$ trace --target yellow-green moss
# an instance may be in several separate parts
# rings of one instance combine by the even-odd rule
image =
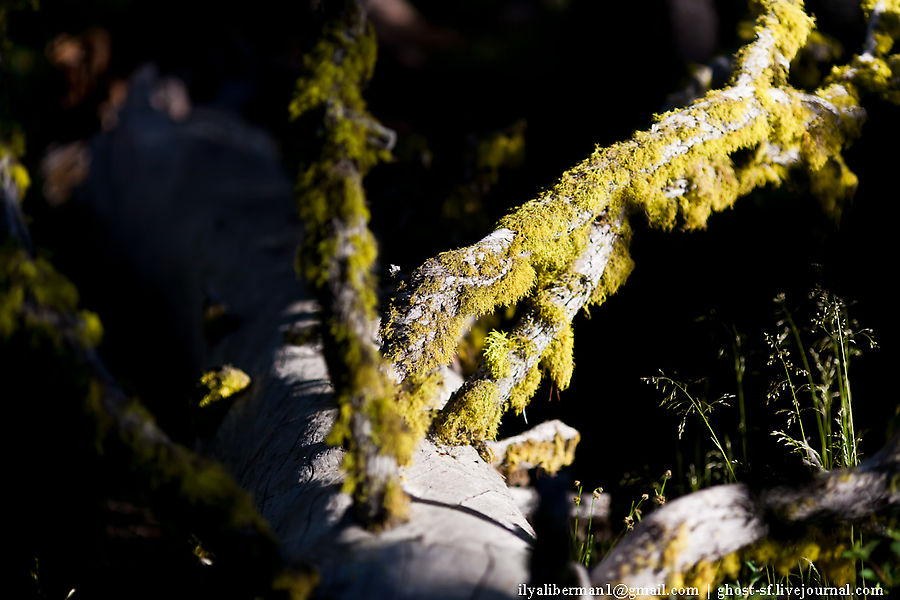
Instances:
[[[495,312],[479,319],[473,324],[460,342],[456,350],[456,357],[460,363],[463,373],[470,373],[475,371],[479,364],[483,355],[484,345],[488,334],[500,325],[500,316]],[[514,316],[511,306],[505,318],[510,319]]]
[[[661,549],[653,542],[649,542],[636,557],[632,559],[631,564],[623,564],[619,571],[619,577],[624,579],[631,571],[632,565],[639,570],[649,569],[655,571],[665,569],[667,573],[665,584],[666,589],[686,587],[697,587],[703,599],[707,596],[707,590],[712,588],[726,577],[736,577],[740,570],[741,562],[738,553],[732,553],[717,561],[702,560],[684,570],[678,568],[682,553],[689,547],[691,540],[691,533],[686,523],[681,523],[676,530],[664,532],[660,539]]]
[[[98,315],[90,311],[84,310],[78,311],[77,337],[81,345],[86,348],[96,348],[102,340],[104,332],[102,324]]]
[[[103,331],[99,318],[93,313],[78,309],[78,294],[74,285],[61,275],[43,258],[34,258],[24,249],[7,246],[0,249],[0,339],[7,339],[18,331],[30,331],[53,340],[60,349],[68,340],[76,342],[86,349],[96,347],[101,340]],[[56,322],[44,315],[26,308],[27,300],[47,310],[73,315],[72,331],[73,339],[67,340]]]
[[[245,372],[230,365],[226,365],[221,368],[204,373],[201,377],[199,385],[206,391],[199,403],[199,407],[205,407],[219,401],[233,396],[245,390],[251,384],[251,378]]]
[[[397,400],[393,394],[386,390],[384,393],[373,395],[366,409],[366,413],[373,423],[372,439],[383,454],[395,457],[399,465],[405,465],[410,461],[420,438],[415,438],[404,414],[399,411]]]
[[[527,405],[531,398],[536,392],[540,386],[542,377],[540,366],[536,365],[527,372],[524,378],[515,385],[511,390],[508,405],[516,414],[521,414]],[[497,412],[496,417],[497,422],[488,429],[496,434],[496,431],[503,413],[507,407],[504,405],[503,409]],[[493,439],[493,437],[485,439]]]
[[[394,480],[388,482],[384,498],[384,511],[394,520],[399,522],[407,519],[409,512],[409,499],[403,490],[399,482]]]
[[[343,277],[360,296],[356,309],[363,310],[366,318],[374,318],[375,294],[371,269],[377,253],[373,237],[366,227],[369,215],[361,180],[373,165],[390,157],[385,150],[372,145],[369,136],[375,120],[367,112],[360,90],[371,76],[375,61],[375,38],[369,25],[352,35],[347,30],[355,25],[338,19],[329,25],[318,44],[303,60],[307,75],[299,79],[296,94],[290,106],[291,116],[296,119],[319,107],[325,107],[325,124],[320,157],[302,171],[298,182],[300,214],[304,220],[307,236],[299,257],[303,274],[315,287],[323,288],[331,278]],[[345,238],[335,238],[331,223],[334,218],[340,220],[350,235]]]
[[[877,56],[834,71],[830,84],[815,94],[841,111],[838,116],[814,112],[810,102],[787,84],[787,67],[814,29],[801,1],[766,0],[756,3],[761,15],[755,27],[756,42],[738,53],[735,83],[752,92],[741,97],[730,90],[712,91],[689,108],[660,116],[651,131],[636,133],[631,140],[600,150],[562,176],[554,186],[499,221],[498,225],[515,233],[507,251],[474,257],[465,249],[440,254],[427,271],[438,274],[425,280],[413,292],[412,303],[423,302],[428,296],[445,292],[446,277],[496,279],[492,284],[463,287],[458,298],[458,312],[411,323],[404,319],[403,339],[399,341],[390,324],[400,320],[394,306],[383,334],[391,353],[387,358],[398,362],[411,381],[450,360],[464,328],[475,318],[532,296],[535,317],[559,332],[542,357],[541,365],[561,388],[571,379],[572,333],[562,309],[540,295],[552,286],[560,284],[572,262],[584,248],[591,219],[603,212],[617,215],[620,208],[643,213],[650,225],[662,229],[702,229],[713,212],[729,209],[738,197],[762,185],[779,185],[787,176],[786,156],[798,155],[810,174],[810,186],[828,212],[836,215],[857,184],[840,154],[858,128],[858,87],[885,94],[894,93],[900,57]],[[497,408],[495,383],[481,380],[459,394],[446,408],[436,431],[444,441],[454,442],[493,438],[501,411]],[[601,303],[623,283],[634,266],[627,251],[630,232],[626,225],[590,302]],[[516,342],[500,332],[492,332],[485,342],[485,362],[492,378],[508,377],[510,353],[517,351]],[[874,41],[878,55],[887,53],[897,32],[897,0],[890,1]],[[540,369],[535,366],[513,390],[506,406],[520,412],[540,383]],[[425,338],[430,332],[433,343],[410,359],[403,359],[403,340]],[[733,565],[699,567],[696,578],[708,578],[710,569],[730,571]],[[757,72],[754,63],[763,49],[765,67]],[[503,155],[504,141],[484,156]],[[416,397],[415,385],[411,385],[410,400]]]
[[[346,20],[338,19],[328,24],[315,48],[303,58],[303,67],[306,74],[298,81],[295,95],[289,107],[291,117],[295,119],[307,112],[327,103],[337,101],[350,109],[365,107],[360,86],[370,79],[374,71],[376,56],[376,41],[370,25],[351,22],[359,19],[359,15],[351,15]],[[365,31],[351,31],[360,28]]]
[[[458,274],[465,277],[498,278],[490,285],[469,288],[460,293],[458,313],[451,315],[440,315],[441,320],[437,322],[407,324],[410,338],[421,339],[437,331],[421,357],[415,361],[400,359],[406,348],[399,343],[392,324],[397,322],[399,316],[397,306],[392,306],[382,332],[388,348],[386,358],[392,362],[399,362],[408,373],[407,378],[414,378],[429,372],[439,365],[449,363],[457,349],[457,342],[471,323],[471,319],[490,314],[499,306],[512,306],[525,297],[534,286],[536,275],[534,267],[527,261],[515,260],[513,252],[508,252],[498,257],[488,255],[477,267],[465,259],[464,250],[441,253],[434,259],[442,266],[434,270]],[[438,280],[427,280],[421,288],[416,290],[413,301],[432,294],[439,293],[442,282]]]
[[[541,384],[542,372],[546,372],[561,390],[568,388],[574,369],[573,353],[574,347],[574,335],[571,323],[551,288],[533,295],[531,317],[543,326],[558,331],[542,354],[538,365],[529,370],[525,377],[512,388],[507,406],[517,414],[522,412]],[[599,301],[616,290],[625,280],[634,266],[627,251],[631,233],[631,228],[624,224],[621,230],[593,297],[593,301]],[[519,354],[520,359],[535,354],[536,350],[511,338],[505,333],[493,331],[485,345],[484,360],[492,379],[501,379],[509,375],[509,355],[514,352]],[[457,410],[463,400],[450,405],[444,412]],[[499,420],[505,410],[496,413]],[[559,280],[551,280],[551,284],[558,285]],[[449,436],[459,440],[458,434]],[[485,429],[495,430],[496,426]]]
[[[491,381],[479,380],[470,389],[452,398],[441,415],[446,417],[436,423],[434,432],[437,439],[443,443],[452,444],[468,443],[472,440],[494,439],[499,422],[500,408],[497,404],[497,384]]]
[[[604,302],[623,285],[634,269],[634,263],[629,251],[632,231],[630,225],[624,224],[611,251],[609,258],[599,282],[592,293],[589,303],[598,305]]]
[[[676,565],[678,564],[680,555],[690,545],[690,531],[686,524],[681,523],[674,535],[670,535],[663,550],[662,559],[662,566],[666,567],[671,574],[677,572]]]
[[[105,433],[104,445],[131,453],[130,463],[134,472],[140,474],[148,491],[178,505],[183,518],[190,519],[190,527],[202,541],[215,540],[216,545],[208,549],[219,554],[229,553],[233,558],[246,553],[244,560],[254,563],[252,568],[273,572],[267,585],[274,589],[290,589],[296,598],[306,598],[318,579],[314,572],[301,569],[286,569],[282,563],[279,547],[267,524],[255,509],[252,499],[220,465],[197,457],[185,448],[169,441],[160,435],[148,435],[147,427],[135,426],[136,423],[148,423],[152,428],[152,420],[140,404],[133,400],[110,421],[111,402],[101,399],[108,391],[102,383],[92,387],[99,396],[91,405],[100,412],[96,416],[111,424]]]
[[[312,597],[320,578],[318,573],[311,569],[301,569],[295,568],[281,572],[273,581],[272,590],[277,593],[288,593],[288,600],[305,600]]]
[[[877,22],[877,28],[874,34],[876,46],[875,51],[877,55],[886,55],[892,48],[897,37],[900,37],[900,3],[896,0],[883,0],[881,3],[876,0],[863,0],[861,3],[865,16],[870,19],[876,6],[881,5],[882,11]]]
[[[437,407],[433,404],[437,401],[444,382],[440,371],[434,371],[426,375],[405,382],[398,391],[396,402],[402,409],[403,418],[410,431],[408,438],[414,442],[424,438],[431,424],[433,416]]]
[[[771,565],[780,576],[785,576],[798,568],[798,564],[814,563],[829,583],[839,586],[852,582],[855,577],[854,559],[844,557],[847,546],[838,540],[840,536],[836,533],[830,534],[811,533],[808,537],[789,542],[783,542],[766,539],[740,551],[743,560],[751,560],[760,565]]]
[[[24,148],[19,147],[21,143],[14,140],[10,143],[4,143],[0,140],[0,183],[4,183],[6,178],[10,178],[18,190],[20,198],[25,195],[31,183],[31,179],[27,169],[16,160],[22,156]]]
[[[571,322],[565,322],[557,335],[548,346],[543,355],[540,364],[560,390],[564,390],[568,388],[574,369],[573,355],[574,351],[574,334]]]
[[[368,324],[377,318],[376,284],[372,271],[377,252],[374,238],[368,228],[369,213],[362,184],[363,177],[377,163],[390,157],[385,148],[372,142],[381,128],[368,112],[361,91],[371,76],[375,65],[375,38],[372,28],[365,21],[361,4],[347,3],[344,15],[328,24],[320,40],[304,60],[306,75],[300,78],[290,109],[292,119],[322,117],[320,157],[302,169],[298,180],[299,212],[305,226],[304,242],[298,254],[298,269],[319,295],[323,309],[325,354],[339,409],[338,416],[327,442],[346,447],[344,490],[353,495],[357,506],[381,504],[389,519],[401,516],[392,512],[403,505],[402,491],[395,482],[367,481],[365,456],[370,444],[402,465],[409,460],[428,423],[423,409],[413,401],[399,405],[385,365],[370,338]],[[372,428],[366,440],[354,440],[350,423],[355,414],[364,414]]]
[[[537,441],[529,440],[520,443],[507,445],[499,469],[507,478],[523,464],[532,467],[538,467],[551,474],[555,474],[559,469],[569,465],[574,461],[576,447],[580,440],[580,435],[576,434],[573,438],[566,439],[557,433],[552,440]]]
[[[668,571],[666,586],[670,588],[683,586],[700,588],[702,598],[706,591],[725,581],[738,579],[742,563],[750,561],[761,567],[772,567],[779,576],[787,576],[801,565],[814,563],[831,584],[843,585],[853,580],[853,560],[842,557],[847,547],[835,541],[833,536],[825,537],[819,534],[791,542],[780,542],[769,539],[762,540],[737,552],[732,552],[716,561],[702,560],[683,571],[676,569],[679,555],[685,550],[690,537],[684,524],[665,546],[660,566],[653,563],[641,564],[641,567],[656,568],[663,565]],[[656,549],[651,549],[646,555],[653,555]]]
[[[499,379],[508,376],[510,372],[511,366],[509,362],[509,354],[517,348],[515,341],[511,340],[505,332],[501,332],[493,329],[487,336],[485,341],[483,354],[486,366],[494,379]]]
[[[738,577],[741,566],[739,553],[731,553],[717,561],[702,560],[682,573],[671,567],[667,578],[667,587],[672,588],[688,587],[697,588],[700,593],[700,598],[706,598],[709,590],[714,589],[716,585],[730,578],[734,579]]]
[[[829,77],[829,81],[851,80],[864,91],[868,93],[878,94],[888,100],[895,101],[897,90],[897,83],[900,73],[897,69],[897,57],[895,56],[885,58],[868,56],[864,61],[859,57],[855,57],[849,65],[835,67]]]

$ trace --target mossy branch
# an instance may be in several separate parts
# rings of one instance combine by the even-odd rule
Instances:
[[[487,442],[492,465],[500,471],[508,481],[517,473],[537,467],[550,474],[554,474],[562,468],[570,465],[574,461],[576,448],[581,438],[580,432],[558,420],[551,420],[540,424],[521,434],[498,441]]]
[[[464,443],[476,440],[493,439],[505,405],[508,401],[517,412],[521,412],[540,380],[538,368],[542,358],[565,365],[558,369],[558,383],[565,387],[571,374],[571,343],[558,344],[554,348],[554,341],[566,336],[571,340],[570,323],[576,314],[589,300],[605,271],[617,240],[628,235],[623,231],[624,211],[620,210],[618,215],[612,219],[600,218],[591,226],[585,252],[574,262],[566,276],[558,279],[539,296],[540,300],[521,320],[510,336],[515,342],[508,351],[502,371],[488,366],[478,370],[451,399],[435,420],[435,431],[440,439],[448,443]]]
[[[569,321],[587,301],[602,302],[625,278],[627,267],[605,280],[583,276],[577,267],[591,256],[610,256],[627,266],[627,235],[594,236],[599,216],[642,213],[652,225],[664,229],[705,227],[710,213],[730,208],[737,198],[763,185],[781,185],[793,168],[804,168],[825,209],[837,218],[844,200],[855,190],[856,179],[839,154],[858,133],[866,114],[859,104],[860,92],[867,90],[874,61],[863,61],[851,72],[837,70],[823,88],[809,94],[787,85],[789,63],[811,31],[813,23],[798,0],[762,1],[754,41],[739,53],[730,86],[709,93],[686,108],[663,114],[649,131],[639,132],[629,141],[600,150],[568,172],[554,187],[501,220],[496,231],[470,247],[438,255],[413,273],[408,287],[399,292],[383,331],[387,352],[400,378],[415,376],[450,360],[465,326],[473,318],[527,298],[532,308],[509,337],[521,341],[510,354],[511,375],[500,375],[485,367],[472,376],[437,421],[437,431],[444,440],[460,442],[491,437],[507,404],[520,411],[540,382],[539,364],[543,358],[547,369],[563,387],[571,370]],[[553,339],[560,339],[559,348],[546,354]],[[627,232],[625,220],[614,227]]]
[[[293,118],[324,110],[321,156],[301,172],[299,184],[299,209],[306,228],[299,256],[299,268],[319,297],[323,314],[325,356],[339,408],[339,416],[328,442],[347,446],[345,491],[353,495],[355,512],[362,521],[374,527],[404,516],[406,499],[397,481],[399,466],[409,460],[418,438],[400,413],[393,381],[376,345],[373,323],[377,322],[375,284],[372,269],[376,254],[374,238],[368,228],[368,214],[362,180],[370,168],[387,157],[387,149],[393,142],[393,133],[378,124],[367,111],[361,91],[371,76],[375,59],[375,38],[366,20],[363,1],[346,1],[339,17],[327,25],[324,35],[304,60],[308,75],[300,79],[291,108]]]
[[[873,517],[888,517],[900,511],[900,437],[896,437],[879,453],[853,470],[824,473],[809,483],[754,491],[743,483],[719,486],[688,495],[667,504],[644,519],[593,571],[591,577],[594,585],[617,584],[645,587],[691,585],[706,590],[706,585],[714,585],[727,576],[735,577],[743,558],[764,558],[769,561],[795,565],[800,556],[810,556],[810,552],[793,555],[804,543],[816,542],[815,555],[825,555],[829,549],[817,547],[831,538],[834,546],[840,544],[830,535],[842,526]],[[809,539],[784,541],[784,536],[801,532]],[[772,547],[763,541],[771,537],[782,540]],[[834,560],[842,559],[840,549],[831,548]]]
[[[711,156],[721,158],[765,140],[768,129],[756,90],[769,87],[807,35],[811,24],[797,1],[776,0],[765,3],[768,9],[760,20],[758,39],[741,56],[734,87],[684,110],[666,115],[648,132],[637,134],[632,141],[597,150],[589,158],[563,175],[555,186],[500,221],[497,230],[472,246],[441,254],[425,263],[411,275],[409,286],[399,294],[384,329],[387,353],[401,379],[427,371],[449,360],[468,320],[522,299],[538,284],[567,268],[580,250],[572,235],[581,232],[604,210],[616,215],[618,207],[626,203],[645,208],[654,224],[670,229],[681,212],[685,227],[703,227],[702,209],[706,203],[696,201],[694,206],[665,197],[664,188],[677,179],[689,179],[696,162]]]
[[[0,217],[0,240],[12,240],[18,245],[30,250],[31,246],[30,236],[21,209],[21,200],[30,185],[30,178],[26,169],[20,164],[14,151],[0,140],[0,209],[3,213]]]

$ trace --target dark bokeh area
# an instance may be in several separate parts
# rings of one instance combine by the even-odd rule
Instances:
[[[896,270],[898,108],[873,99],[866,104],[870,123],[845,158],[860,180],[858,192],[837,223],[822,212],[800,177],[784,188],[756,192],[710,220],[706,232],[659,232],[636,222],[632,253],[636,267],[626,285],[605,304],[576,319],[575,372],[570,389],[560,392],[544,383],[525,413],[530,424],[557,417],[583,432],[572,475],[590,489],[600,485],[613,495],[613,521],[668,468],[674,472],[669,494],[686,493],[691,464],[702,471],[712,447],[698,419],[689,420],[682,440],[677,437],[678,416],[660,407],[661,394],[641,379],[661,372],[696,384],[691,388],[711,400],[736,391],[732,341],[741,335],[750,452],[743,478],[768,483],[807,477],[809,470],[770,435],[785,420],[765,398],[776,373],[763,334],[777,330],[774,297],[782,292],[800,322],[811,314],[810,292],[819,286],[847,300],[851,317],[872,330],[881,346],[852,359],[851,378],[863,453],[870,456],[885,442],[898,418],[894,368],[900,355],[900,324],[892,285]],[[366,97],[372,114],[399,134],[392,162],[377,167],[366,181],[386,295],[387,265],[397,264],[405,274],[438,252],[479,240],[499,216],[536,195],[599,145],[627,138],[668,105],[668,96],[686,85],[692,66],[737,49],[744,3],[727,0],[657,0],[635,3],[583,0],[463,0],[445,3],[375,0],[370,11],[380,42],[378,66]],[[127,390],[145,400],[169,434],[188,444],[193,433],[184,425],[185,405],[171,402],[172,390],[189,390],[199,373],[179,367],[178,332],[142,288],[141,273],[132,273],[104,253],[75,202],[90,169],[82,154],[91,139],[113,129],[134,72],[151,62],[170,83],[163,109],[174,119],[191,110],[223,111],[265,131],[277,143],[290,179],[316,143],[288,119],[287,107],[307,49],[313,44],[328,3],[257,1],[249,7],[208,2],[58,1],[12,16],[8,30],[14,45],[5,63],[4,95],[12,117],[27,137],[27,163],[36,183],[25,204],[37,245],[79,286],[85,306],[100,313],[107,333],[101,353]],[[858,48],[865,28],[850,2],[809,2],[822,28],[844,47],[840,62]],[[737,418],[734,404],[715,411],[714,427],[737,446]],[[143,526],[161,526],[140,507],[125,506],[125,515]],[[527,427],[524,417],[508,415],[500,434],[517,433]],[[174,367],[148,375],[141,366],[162,356]]]

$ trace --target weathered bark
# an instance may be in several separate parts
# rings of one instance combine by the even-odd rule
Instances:
[[[634,531],[621,541],[591,575],[593,585],[619,584],[648,588],[669,585],[673,576],[683,574],[702,562],[713,563],[758,541],[773,533],[802,530],[797,525],[805,525],[826,533],[839,525],[861,520],[872,515],[888,515],[900,509],[900,491],[895,484],[900,472],[900,437],[895,437],[882,451],[853,470],[824,473],[810,483],[755,490],[744,484],[734,484],[710,488],[675,500],[644,519]]]
[[[588,302],[605,271],[615,245],[623,236],[622,230],[625,218],[624,208],[617,215],[598,218],[591,226],[586,250],[572,265],[570,271],[545,290],[541,297],[544,304],[559,310],[564,315],[565,319],[553,323],[540,317],[540,309],[534,309],[524,316],[515,327],[512,334],[516,339],[526,342],[521,350],[509,353],[507,374],[498,377],[482,365],[451,398],[436,420],[435,425],[437,429],[452,429],[454,433],[467,431],[469,424],[453,422],[468,417],[465,410],[466,392],[485,382],[496,384],[495,408],[487,414],[496,415],[512,395],[515,387],[521,384],[538,365],[546,350]],[[465,435],[452,434],[447,438],[458,443],[468,441]],[[480,436],[475,435],[476,442]]]
[[[560,468],[569,464],[573,461],[576,447],[581,438],[580,433],[575,429],[558,420],[552,420],[540,424],[521,434],[498,441],[490,441],[486,443],[492,458],[492,465],[508,474],[517,469],[530,469],[540,466],[545,472],[554,473]]]
[[[364,2],[349,0],[343,3],[340,17],[328,25],[319,42],[306,58],[307,77],[300,82],[291,110],[295,118],[321,107],[325,111],[320,158],[303,167],[299,185],[299,210],[305,226],[299,257],[302,274],[321,305],[323,351],[340,409],[330,442],[348,447],[345,463],[346,489],[354,496],[354,509],[360,519],[376,528],[404,516],[406,500],[397,484],[399,464],[407,461],[414,445],[400,442],[405,425],[394,396],[393,380],[375,342],[376,286],[372,271],[376,255],[374,237],[369,230],[363,176],[392,145],[395,136],[368,115],[360,94],[373,69],[375,38],[367,22]]]

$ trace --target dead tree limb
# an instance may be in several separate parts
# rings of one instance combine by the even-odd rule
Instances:
[[[320,41],[304,62],[309,75],[301,78],[290,110],[295,119],[315,110],[324,109],[321,155],[301,172],[299,186],[299,209],[306,228],[300,253],[300,270],[319,298],[322,311],[324,351],[340,412],[329,442],[347,445],[345,490],[354,496],[354,508],[360,519],[376,527],[405,516],[406,499],[397,482],[399,466],[408,462],[418,438],[408,427],[395,400],[393,380],[376,344],[372,323],[377,321],[375,283],[372,268],[376,255],[375,239],[368,227],[368,213],[362,181],[367,171],[385,156],[393,142],[393,133],[380,125],[368,114],[360,91],[371,76],[375,59],[374,33],[366,20],[365,2],[355,0],[344,2],[339,17],[328,23]]]
[[[900,491],[896,484],[900,471],[900,437],[895,437],[883,450],[855,469],[823,473],[808,484],[754,490],[744,484],[733,484],[709,488],[675,500],[645,518],[631,534],[624,538],[591,574],[592,583],[597,586],[622,583],[630,587],[652,588],[684,585],[686,575],[694,569],[706,574],[706,579],[693,583],[716,584],[714,565],[728,556],[746,549],[770,536],[783,537],[786,532],[809,528],[825,533],[872,516],[888,516],[900,510]],[[720,569],[718,580],[724,576]]]
[[[863,71],[845,73],[814,93],[800,92],[786,83],[789,63],[813,27],[800,2],[772,0],[757,22],[757,39],[740,53],[731,86],[711,92],[686,108],[663,115],[649,131],[637,133],[631,141],[603,149],[567,173],[555,187],[502,220],[496,231],[473,246],[441,255],[425,263],[411,278],[411,285],[400,293],[384,330],[387,351],[400,377],[413,377],[449,359],[468,320],[526,297],[532,308],[511,332],[488,340],[485,365],[467,381],[437,418],[434,428],[441,439],[454,444],[494,437],[499,418],[510,407],[520,413],[540,382],[540,362],[561,388],[567,387],[572,368],[571,320],[583,305],[602,302],[626,279],[629,269],[627,215],[641,211],[655,227],[704,228],[710,213],[731,207],[737,198],[763,185],[782,183],[792,169],[805,168],[813,189],[829,212],[838,215],[843,199],[855,190],[856,180],[839,153],[858,133],[866,114],[859,104],[860,87],[865,87]],[[605,234],[600,234],[603,213],[609,220]]]

